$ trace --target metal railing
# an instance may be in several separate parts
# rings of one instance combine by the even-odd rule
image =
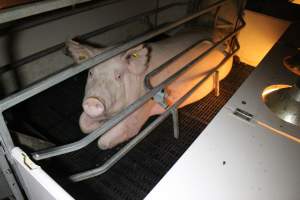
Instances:
[[[171,114],[173,119],[173,123],[174,135],[175,138],[179,138],[178,117],[178,106],[181,104],[199,88],[206,80],[212,76],[218,76],[218,70],[232,55],[238,51],[239,45],[237,44],[236,48],[230,53],[226,55],[224,59],[213,69],[209,71],[207,75],[202,79],[191,89],[182,97],[178,100],[171,106],[167,108],[165,112],[163,113],[155,120],[143,130],[135,137],[131,140],[120,150],[116,153],[102,165],[99,167],[79,173],[70,176],[70,179],[75,182],[77,182],[85,180],[102,174],[109,170],[109,169],[123,157],[133,148],[148,135],[150,134],[152,130],[156,128],[159,125]],[[188,64],[183,69],[185,71],[194,64],[203,58],[202,55],[197,58]],[[216,81],[219,81],[217,77]],[[161,84],[164,85],[164,82]]]
[[[109,31],[134,22],[150,16],[167,10],[178,6],[185,6],[188,4],[186,3],[176,2],[178,3],[174,3],[167,5],[163,6],[157,9],[153,9],[137,15],[128,18],[124,20],[122,20],[113,24],[108,25],[87,33],[78,36],[75,38],[81,40],[79,41],[84,41],[100,34],[102,34]],[[65,43],[61,43],[59,44],[58,44],[48,48],[41,51],[25,57],[13,63],[13,66],[10,64],[0,67],[0,75],[4,73],[13,69],[16,69],[24,65],[40,58],[47,55],[62,49],[65,47]],[[108,4],[108,2],[104,3],[96,6],[103,6]],[[115,1],[110,1],[110,4],[120,1]],[[13,29],[13,31],[19,31],[17,30]],[[47,19],[46,21],[47,21],[51,19]],[[38,21],[37,23],[42,23]]]
[[[35,160],[39,160],[56,156],[72,152],[83,148],[101,136],[128,116],[143,105],[173,81],[188,70],[197,62],[207,56],[211,52],[222,45],[225,42],[233,38],[235,49],[228,53],[222,61],[216,68],[209,72],[207,76],[196,84],[192,89],[174,104],[166,109],[166,111],[162,114],[124,147],[111,158],[101,167],[77,174],[70,177],[73,181],[80,181],[104,173],[156,127],[167,117],[171,114],[173,115],[174,129],[174,136],[179,137],[177,109],[180,104],[187,98],[206,80],[214,74],[217,76],[217,69],[224,63],[238,50],[239,46],[236,39],[234,38],[239,31],[246,25],[241,17],[241,24],[236,30],[229,34],[219,41],[214,44],[205,52],[195,59],[190,62],[174,74],[155,87],[151,86],[149,79],[150,79],[152,75],[157,73],[167,66],[185,52],[192,48],[195,44],[190,47],[169,60],[157,69],[158,72],[152,72],[146,76],[145,85],[149,90],[147,93],[125,109],[108,121],[100,128],[94,131],[80,140],[72,143],[48,149],[33,153],[32,155]],[[11,149],[14,145],[11,138],[3,117],[2,112],[21,102],[59,83],[73,76],[129,49],[153,37],[177,27],[199,17],[204,14],[219,8],[226,2],[223,0],[215,3],[205,9],[183,18],[175,22],[148,33],[140,37],[134,39],[126,43],[105,51],[98,55],[78,65],[73,65],[66,69],[31,86],[0,101],[0,130],[2,134],[3,142],[7,145],[7,149]]]
[[[13,21],[27,17],[43,13],[56,10],[67,7],[89,2],[93,1],[91,0],[44,0],[46,1],[35,2],[14,7],[5,9],[0,11],[0,24],[9,22]],[[100,4],[104,4],[107,2],[102,2]]]
[[[92,58],[85,61],[78,65],[72,65],[66,69],[56,74],[44,79],[37,83],[24,89],[24,90],[18,92],[0,101],[0,111],[2,112],[15,105],[43,91],[71,77],[98,64],[107,60],[139,44],[160,34],[170,30],[188,22],[223,5],[225,2],[225,0],[222,0],[217,2],[205,9],[172,23],[158,29],[150,32],[144,35],[112,49],[106,50],[100,54]]]

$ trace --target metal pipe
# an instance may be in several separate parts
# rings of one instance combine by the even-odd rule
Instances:
[[[144,82],[145,83],[145,87],[150,90],[154,88],[151,83],[150,80],[150,78],[154,76],[164,69],[172,62],[179,57],[181,57],[176,55],[165,63],[160,66],[146,75]],[[231,38],[235,36],[245,25],[245,23],[243,19],[242,20],[242,25],[239,27],[233,32],[224,37],[223,39],[219,41],[209,49],[200,56],[206,57],[205,56],[207,55],[214,49],[218,47],[226,41]],[[180,53],[180,55],[181,55],[188,51],[190,49],[187,49]],[[194,44],[190,47],[192,48],[199,44],[195,43],[197,44]]]
[[[119,113],[106,123],[100,128],[91,133],[80,140],[72,143],[52,148],[33,153],[32,155],[35,160],[39,160],[56,156],[72,152],[80,149],[86,146],[98,138],[117,124],[124,119],[130,114],[139,108],[157,93],[161,91],[165,86],[169,84],[193,66],[193,65],[206,56],[212,51],[220,46],[225,41],[234,36],[238,32],[233,32],[213,46],[194,60],[190,62],[181,69],[154,88],[141,97],[136,101],[125,109]]]
[[[104,0],[106,1],[101,1],[99,2],[86,5],[80,7],[76,7],[72,6],[71,10],[63,10],[58,13],[57,12],[40,18],[28,19],[22,20],[20,23],[18,22],[11,27],[10,28],[10,24],[6,24],[2,27],[0,29],[0,35],[3,34],[2,30],[9,28],[11,32],[12,30],[13,32],[17,31],[20,31],[37,26],[46,23],[60,19],[64,17],[66,17],[77,14],[83,12],[90,11],[91,9],[95,9],[97,8],[106,6],[111,4],[118,3],[124,1],[128,1],[126,0]]]
[[[9,155],[4,150],[0,145],[0,169],[3,173],[3,175],[5,178],[9,187],[9,188],[14,196],[15,197],[11,199],[24,200],[23,194],[18,183],[14,173],[13,172],[11,168],[12,166],[12,165],[11,161],[9,166],[9,163],[7,162],[7,158],[11,156]],[[10,157],[10,161],[13,160]],[[13,167],[15,167],[14,164]]]
[[[215,29],[217,27],[217,23],[219,16],[220,7],[217,9],[216,9],[214,17],[214,25],[213,25]]]
[[[160,8],[151,10],[134,16],[121,21],[114,24],[110,25],[107,26],[94,31],[83,35],[78,37],[78,39],[86,40],[87,39],[97,35],[119,27],[135,21],[138,19],[136,18],[141,18],[147,16],[152,15],[156,13],[164,11],[173,7],[186,5],[186,3],[172,3],[174,4],[167,5]]]
[[[183,6],[187,4],[185,3],[176,3],[168,5],[162,7],[158,9],[154,9],[138,15],[133,16],[121,21],[111,24],[88,33],[84,34],[80,36],[76,37],[77,38],[83,41],[95,36],[106,32],[124,25],[131,23],[138,20],[143,17],[155,14],[157,12],[161,12],[176,6]],[[49,54],[59,50],[65,47],[65,43],[62,43],[55,45],[46,49],[28,56],[19,60],[14,63],[13,68],[14,69],[18,68],[25,64],[29,63],[33,61]],[[12,66],[9,64],[0,68],[0,74],[4,73],[8,71],[12,70]]]
[[[12,21],[31,16],[39,14],[46,12],[51,11],[70,6],[73,6],[77,4],[80,4],[92,1],[93,0],[47,0],[45,1],[37,2],[23,5],[10,8],[4,10],[0,12],[0,24]]]
[[[145,76],[144,83],[145,88],[149,90],[153,89],[153,86],[151,85],[150,78],[158,74],[167,67],[173,62],[177,59],[179,58],[191,49],[195,47],[205,41],[207,41],[213,43],[212,41],[205,39],[201,39],[189,46],[178,54],[173,57],[158,67],[153,70]]]
[[[148,126],[140,133],[127,144],[120,150],[115,154],[101,166],[97,168],[93,169],[80,173],[70,176],[70,179],[75,182],[77,182],[90,178],[100,175],[104,173],[108,170],[117,162],[124,156],[134,147],[141,141],[159,125],[165,119],[169,116],[170,112],[164,112],[163,114]]]
[[[102,174],[109,170],[111,167],[123,157],[133,148],[144,138],[151,133],[151,131],[157,127],[160,124],[175,110],[177,111],[178,106],[181,104],[190,96],[209,78],[229,59],[238,49],[237,48],[234,52],[224,58],[214,69],[210,70],[209,74],[204,78],[202,79],[191,89],[182,97],[178,100],[163,113],[140,133],[127,144],[107,161],[101,166],[96,168],[79,173],[70,176],[70,179],[75,182],[77,182],[85,180]]]
[[[171,111],[172,115],[173,125],[173,131],[174,137],[175,139],[179,139],[179,125],[178,114],[178,110],[176,109],[172,109]]]
[[[10,151],[14,146],[14,144],[9,132],[9,131],[6,125],[3,115],[3,113],[0,113],[0,140],[1,144],[6,150]]]
[[[222,0],[213,4],[209,7],[203,10],[196,13],[183,18],[182,19],[158,29],[150,32],[142,36],[132,40],[115,48],[107,50],[96,56],[92,58],[85,61],[78,65],[71,65],[69,68],[65,69],[58,73],[54,75],[44,79],[39,82],[0,101],[0,110],[3,111],[31,97],[59,83],[77,74],[98,64],[131,48],[153,37],[170,30],[181,25],[198,17],[224,4],[224,0]]]

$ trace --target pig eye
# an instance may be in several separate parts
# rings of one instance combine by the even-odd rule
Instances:
[[[89,77],[92,77],[93,75],[93,74],[90,70],[88,74],[89,74]]]

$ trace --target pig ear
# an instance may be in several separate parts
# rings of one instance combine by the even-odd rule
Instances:
[[[121,58],[124,59],[128,67],[128,70],[132,73],[137,75],[142,73],[145,72],[148,66],[149,56],[149,48],[145,47],[142,43],[142,45],[140,45],[127,51],[123,57]]]
[[[101,50],[87,45],[84,45],[74,41],[75,40],[68,40],[66,43],[66,48],[68,55],[70,55],[74,60],[77,63],[83,62],[85,60],[95,56],[98,52],[99,54]]]

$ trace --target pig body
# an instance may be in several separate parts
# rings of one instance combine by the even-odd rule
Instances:
[[[114,57],[90,69],[87,82],[83,104],[83,112],[80,118],[79,123],[82,131],[88,133],[102,126],[103,123],[125,108],[147,92],[144,87],[144,79],[147,74],[200,39],[201,35],[196,31],[191,31],[176,35],[167,39],[154,43],[150,43],[146,45],[140,45],[120,55]],[[105,149],[111,148],[135,136],[150,116],[162,113],[164,110],[160,105],[152,100],[148,102],[106,133],[98,140],[98,148]],[[219,50],[214,50],[212,53],[197,63],[189,70],[164,89],[167,94],[167,101],[170,106],[181,97],[189,90],[211,70],[217,66],[224,57],[224,54]],[[152,86],[155,86],[160,83],[180,69],[192,60],[211,47],[212,43],[205,41],[189,51],[151,79]],[[72,41],[68,43],[68,48],[76,62],[80,62],[101,52],[103,50],[87,46],[81,45]],[[192,95],[179,107],[181,107],[199,100],[208,94],[213,88],[213,81],[211,77]],[[222,79],[229,73],[233,62],[230,60],[219,69],[219,78]]]

